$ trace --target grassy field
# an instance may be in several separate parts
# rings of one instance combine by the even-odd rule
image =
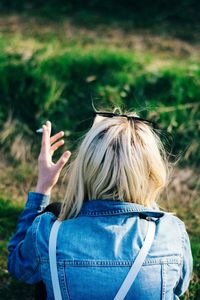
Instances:
[[[73,151],[79,138],[92,122],[91,114],[92,110],[91,98],[97,107],[109,108],[118,105],[127,110],[137,109],[142,115],[154,119],[159,124],[164,140],[169,136],[166,145],[174,155],[179,156],[179,162],[171,181],[160,202],[166,210],[175,212],[185,223],[190,236],[194,261],[194,274],[189,290],[183,299],[200,299],[200,243],[199,238],[200,234],[199,205],[200,201],[198,168],[200,160],[199,136],[200,122],[200,53],[198,25],[196,20],[191,28],[191,23],[170,23],[163,12],[164,23],[157,20],[158,26],[150,24],[148,20],[143,27],[139,21],[135,23],[130,19],[105,16],[89,11],[81,11],[71,14],[63,12],[53,17],[45,16],[45,7],[40,14],[31,14],[29,10],[21,12],[20,8],[16,11],[4,11],[0,20],[0,114],[0,233],[0,299],[27,300],[32,298],[34,288],[15,281],[9,275],[6,268],[7,244],[9,238],[14,231],[17,219],[23,208],[27,192],[33,188],[36,181],[36,159],[40,140],[33,132],[44,120],[49,119],[54,123],[54,130],[66,129],[66,147]],[[53,199],[62,199],[63,190],[58,187],[54,193]]]
[[[93,29],[73,25],[67,18],[56,22],[29,16],[11,15],[2,17],[0,27],[1,31],[0,40],[1,51],[0,56],[0,146],[13,157],[22,160],[31,159],[31,149],[37,150],[36,143],[31,143],[35,138],[34,132],[48,117],[53,122],[55,131],[65,128],[69,143],[72,149],[81,133],[89,127],[92,121],[92,99],[97,108],[110,108],[118,104],[125,110],[136,110],[144,116],[154,119],[163,130],[173,134],[175,141],[170,142],[173,146],[176,154],[181,152],[182,158],[181,163],[189,163],[195,166],[197,161],[200,161],[199,136],[200,103],[200,79],[199,46],[195,43],[190,43],[162,34],[158,35],[146,30],[142,31],[127,31],[116,26],[98,25]]]

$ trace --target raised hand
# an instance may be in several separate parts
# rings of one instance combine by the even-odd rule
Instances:
[[[64,140],[58,140],[64,136],[64,132],[62,131],[58,133],[51,137],[51,122],[47,120],[46,125],[43,125],[43,133],[42,137],[41,150],[38,159],[38,179],[36,188],[36,192],[48,195],[50,194],[52,189],[57,182],[61,171],[67,162],[72,152],[68,151],[64,152],[58,161],[55,163],[52,161],[52,157],[55,151],[64,144]]]

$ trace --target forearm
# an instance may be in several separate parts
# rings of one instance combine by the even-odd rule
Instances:
[[[41,211],[49,204],[50,196],[38,193],[30,192],[29,191],[25,207],[18,220],[16,230],[10,241],[9,240],[8,249],[9,253],[11,253],[18,243],[20,243],[24,238],[28,229],[32,224],[34,220]]]

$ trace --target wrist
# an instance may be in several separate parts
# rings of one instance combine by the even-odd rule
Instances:
[[[40,184],[37,184],[35,191],[37,193],[43,194],[48,196],[52,193],[51,192],[52,189],[48,187],[46,187]]]

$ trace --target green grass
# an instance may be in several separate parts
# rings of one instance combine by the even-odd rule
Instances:
[[[31,156],[31,148],[33,149],[32,153],[37,152],[33,142],[28,149],[29,143],[35,138],[33,133],[46,119],[50,119],[54,126],[54,130],[61,130],[65,129],[68,137],[68,143],[73,149],[77,142],[76,139],[87,130],[92,123],[92,98],[97,108],[111,108],[117,105],[121,106],[124,110],[136,110],[144,117],[148,117],[154,119],[164,131],[173,132],[174,140],[174,153],[182,153],[182,163],[195,165],[197,161],[200,161],[199,132],[200,104],[199,100],[200,96],[200,65],[197,58],[191,57],[178,60],[171,58],[160,62],[154,54],[135,52],[113,46],[100,45],[98,41],[93,45],[73,45],[72,41],[68,43],[56,39],[50,42],[16,36],[11,41],[6,35],[0,39],[2,50],[0,60],[0,128],[4,133],[0,135],[0,142],[6,151],[12,150],[11,156],[18,158],[21,154],[15,149],[19,147],[16,140],[16,134],[22,146],[27,147],[22,151],[21,156]],[[10,123],[6,123],[10,119]]]
[[[53,124],[53,131],[64,130],[66,134],[66,147],[73,151],[80,137],[92,123],[92,99],[97,109],[110,109],[117,105],[128,111],[135,110],[142,116],[155,120],[161,129],[161,135],[169,150],[180,158],[179,165],[198,170],[200,159],[200,100],[200,94],[199,13],[198,5],[189,0],[173,3],[169,2],[161,8],[158,2],[152,8],[133,2],[134,10],[127,5],[122,14],[122,2],[118,3],[113,14],[112,1],[85,1],[84,8],[79,0],[68,4],[52,0],[47,4],[39,0],[35,1],[30,10],[30,1],[6,1],[0,0],[0,7],[4,13],[1,17],[0,30],[0,129],[1,162],[9,160],[8,167],[1,167],[0,186],[0,253],[0,299],[29,299],[34,289],[11,278],[6,269],[7,250],[6,245],[10,236],[15,230],[16,221],[23,207],[23,200],[14,200],[22,197],[31,187],[36,175],[36,169],[26,161],[36,162],[41,138],[33,133],[45,120],[50,119]],[[199,248],[200,224],[198,214],[199,198],[197,194],[185,203],[184,184],[181,184],[182,194],[175,194],[167,210],[174,210],[186,224],[190,236],[194,261],[194,274],[189,291],[182,299],[200,299]],[[196,193],[198,186],[197,179],[189,188]]]

